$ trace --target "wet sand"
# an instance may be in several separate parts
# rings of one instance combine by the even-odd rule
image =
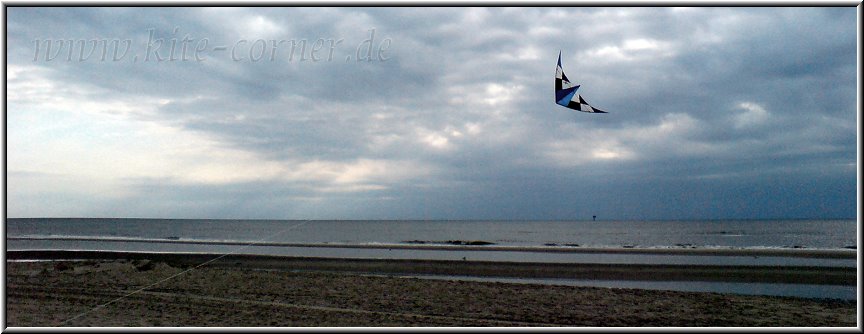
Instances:
[[[702,293],[482,282],[434,280],[388,276],[415,273],[489,276],[536,277],[586,275],[627,279],[662,277],[680,279],[698,274],[720,281],[778,281],[789,275],[820,284],[855,284],[855,269],[807,268],[752,268],[728,267],[687,269],[682,266],[648,266],[640,269],[629,265],[607,265],[509,264],[489,262],[319,259],[232,255],[198,266],[217,257],[212,255],[105,252],[23,252],[9,251],[7,259],[68,259],[54,262],[6,262],[7,326],[217,326],[221,327],[352,326],[726,326],[856,326],[856,302],[847,301]]]
[[[7,251],[7,259],[134,259],[159,261],[178,267],[192,266],[211,261],[207,266],[287,270],[330,271],[357,273],[375,273],[399,275],[443,275],[524,278],[592,279],[599,280],[684,281],[744,282],[813,284],[855,285],[857,281],[857,269],[848,267],[772,266],[740,265],[683,265],[661,264],[547,263],[519,262],[434,260],[378,259],[354,259],[232,254],[226,255],[199,253],[167,253],[104,251],[67,251],[52,250],[48,251]]]

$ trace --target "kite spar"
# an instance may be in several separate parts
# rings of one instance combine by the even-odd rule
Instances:
[[[608,112],[593,107],[586,102],[577,91],[581,85],[573,85],[564,74],[561,63],[561,52],[559,51],[558,63],[557,64],[555,82],[555,99],[557,104],[572,109],[584,112],[595,113],[606,113]]]

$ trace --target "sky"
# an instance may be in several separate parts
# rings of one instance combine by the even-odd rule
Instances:
[[[857,181],[857,44],[855,7],[811,8],[208,8],[6,8],[6,217],[115,217],[259,219],[550,219],[715,219],[856,218]],[[559,50],[565,72],[586,100],[609,114],[580,113],[554,104],[553,81]]]

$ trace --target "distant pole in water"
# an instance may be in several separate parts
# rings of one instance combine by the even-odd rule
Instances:
[[[592,221],[596,221],[596,217],[598,216],[594,215],[592,217]]]

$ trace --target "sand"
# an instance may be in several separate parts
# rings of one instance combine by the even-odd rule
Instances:
[[[399,275],[452,275],[532,278],[598,279],[603,280],[692,281],[742,282],[817,284],[856,285],[857,279],[857,268],[837,267],[722,265],[620,264],[591,264],[476,261],[380,259],[318,258],[236,254],[224,255],[200,253],[163,253],[104,251],[32,251],[7,251],[7,259],[127,259],[152,260],[169,263],[178,267],[198,265],[219,258],[208,266],[288,270],[295,269],[360,273],[379,273]]]
[[[207,255],[79,252],[35,254],[82,259],[47,262],[6,262],[6,326],[218,326],[222,327],[389,326],[617,326],[856,326],[856,302],[848,301],[704,293],[419,279],[369,273],[371,264],[408,273],[424,267],[453,273],[471,267],[469,262],[460,267],[453,261],[365,260],[284,258],[253,256],[229,256],[196,268]],[[548,275],[535,264],[516,271],[519,276]],[[708,276],[722,279],[728,269],[700,268]],[[10,252],[7,258],[35,257],[34,253]],[[494,271],[496,263],[481,263],[474,266]],[[561,272],[561,267],[546,268],[547,272]],[[771,274],[760,279],[769,280],[778,275]],[[616,271],[589,269],[599,273]],[[849,274],[841,272],[838,276],[841,280]],[[667,267],[671,272],[682,268]]]

